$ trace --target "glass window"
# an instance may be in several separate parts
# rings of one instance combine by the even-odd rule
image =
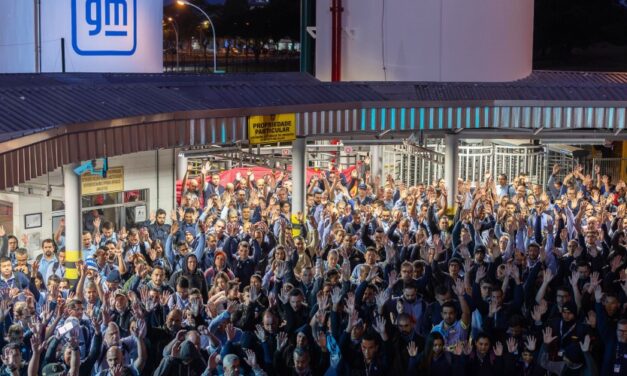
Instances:
[[[86,196],[82,196],[82,206],[83,208],[103,206],[110,205],[114,205],[120,203],[119,193],[104,193],[106,194],[101,194]]]
[[[93,219],[100,218],[101,225],[108,221],[113,223],[117,232],[122,227],[130,228],[144,223],[143,218],[147,209],[148,193],[149,189],[133,190],[123,192],[92,195],[82,197],[82,212],[83,230],[93,232],[94,230]],[[136,218],[138,212],[141,218]]]

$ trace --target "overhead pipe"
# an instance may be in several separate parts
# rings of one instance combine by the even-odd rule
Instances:
[[[342,2],[341,0],[332,0],[332,5],[330,9],[332,14],[332,81],[335,82],[341,81],[341,41],[342,21],[341,16],[343,11]]]

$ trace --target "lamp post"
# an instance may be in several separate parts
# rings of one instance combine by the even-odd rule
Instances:
[[[177,71],[180,71],[179,62],[179,40],[178,27],[176,22],[172,17],[168,17],[168,21],[171,23],[175,33],[176,43],[176,67]]]
[[[207,19],[212,30],[213,36],[213,72],[217,74],[217,59],[216,38],[216,34],[215,30],[214,25],[207,13],[199,7],[185,0],[179,0],[176,2],[180,5],[188,5],[196,9],[202,13]]]

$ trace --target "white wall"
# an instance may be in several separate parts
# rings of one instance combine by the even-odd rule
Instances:
[[[342,81],[477,81],[510,81],[525,77],[531,72],[533,31],[533,0],[519,0],[513,1],[491,0],[343,0],[344,11],[342,15]],[[320,80],[329,81],[331,77],[331,25],[330,0],[319,0],[317,4],[316,75]],[[384,74],[384,60],[386,69]]]
[[[58,72],[62,71],[61,38],[65,38],[66,72],[135,72],[160,73],[163,69],[162,34],[163,0],[126,0],[128,15],[128,28],[108,26],[103,26],[101,33],[91,37],[88,32],[94,28],[85,23],[86,0],[41,0],[42,72]],[[0,73],[35,72],[34,15],[34,0],[0,0],[0,48]],[[102,50],[133,53],[129,55],[120,55],[112,56],[109,52],[104,55],[83,55],[78,52],[91,53]],[[72,3],[75,1],[77,5],[76,39],[73,38]],[[136,43],[133,43],[133,7],[137,3]],[[117,37],[105,36],[105,31],[110,31],[128,31],[127,37]],[[104,18],[104,8],[100,13]],[[99,3],[104,7],[104,0]],[[133,45],[137,46],[133,52]]]
[[[23,234],[27,234],[32,241],[29,247],[31,257],[36,256],[40,250],[40,242],[45,239],[51,237],[55,229],[52,228],[52,199],[64,200],[63,180],[60,168],[50,174],[50,180],[45,176],[31,180],[18,188],[21,193],[0,193],[0,199],[13,203],[13,217],[14,229],[7,229],[9,233],[17,234],[18,238]],[[158,150],[131,154],[123,156],[109,158],[110,167],[124,166],[124,190],[149,189],[149,198],[148,202],[149,210],[154,211],[158,208],[162,208],[169,212],[174,208],[174,187],[173,150]],[[24,230],[24,215],[42,212],[42,228]],[[52,186],[52,190],[49,196],[45,195],[43,187],[49,181]],[[159,176],[159,181],[157,184],[157,171]],[[159,158],[157,167],[157,153]],[[31,187],[30,194],[27,187]]]
[[[10,73],[35,72],[35,52],[34,13],[34,2],[26,0],[0,0],[0,36],[0,73]]]

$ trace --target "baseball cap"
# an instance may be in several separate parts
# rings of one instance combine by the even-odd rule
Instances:
[[[60,363],[50,363],[46,365],[45,365],[42,370],[41,372],[42,376],[60,376],[64,375],[66,370],[64,366]]]
[[[564,304],[561,311],[564,312],[570,312],[576,315],[577,313],[577,308],[575,303],[571,301]]]
[[[107,276],[107,277],[106,281],[112,283],[119,283],[121,282],[121,278],[120,274],[118,270],[111,270]]]
[[[359,184],[358,189],[367,190],[367,185],[362,183],[363,184]]]

